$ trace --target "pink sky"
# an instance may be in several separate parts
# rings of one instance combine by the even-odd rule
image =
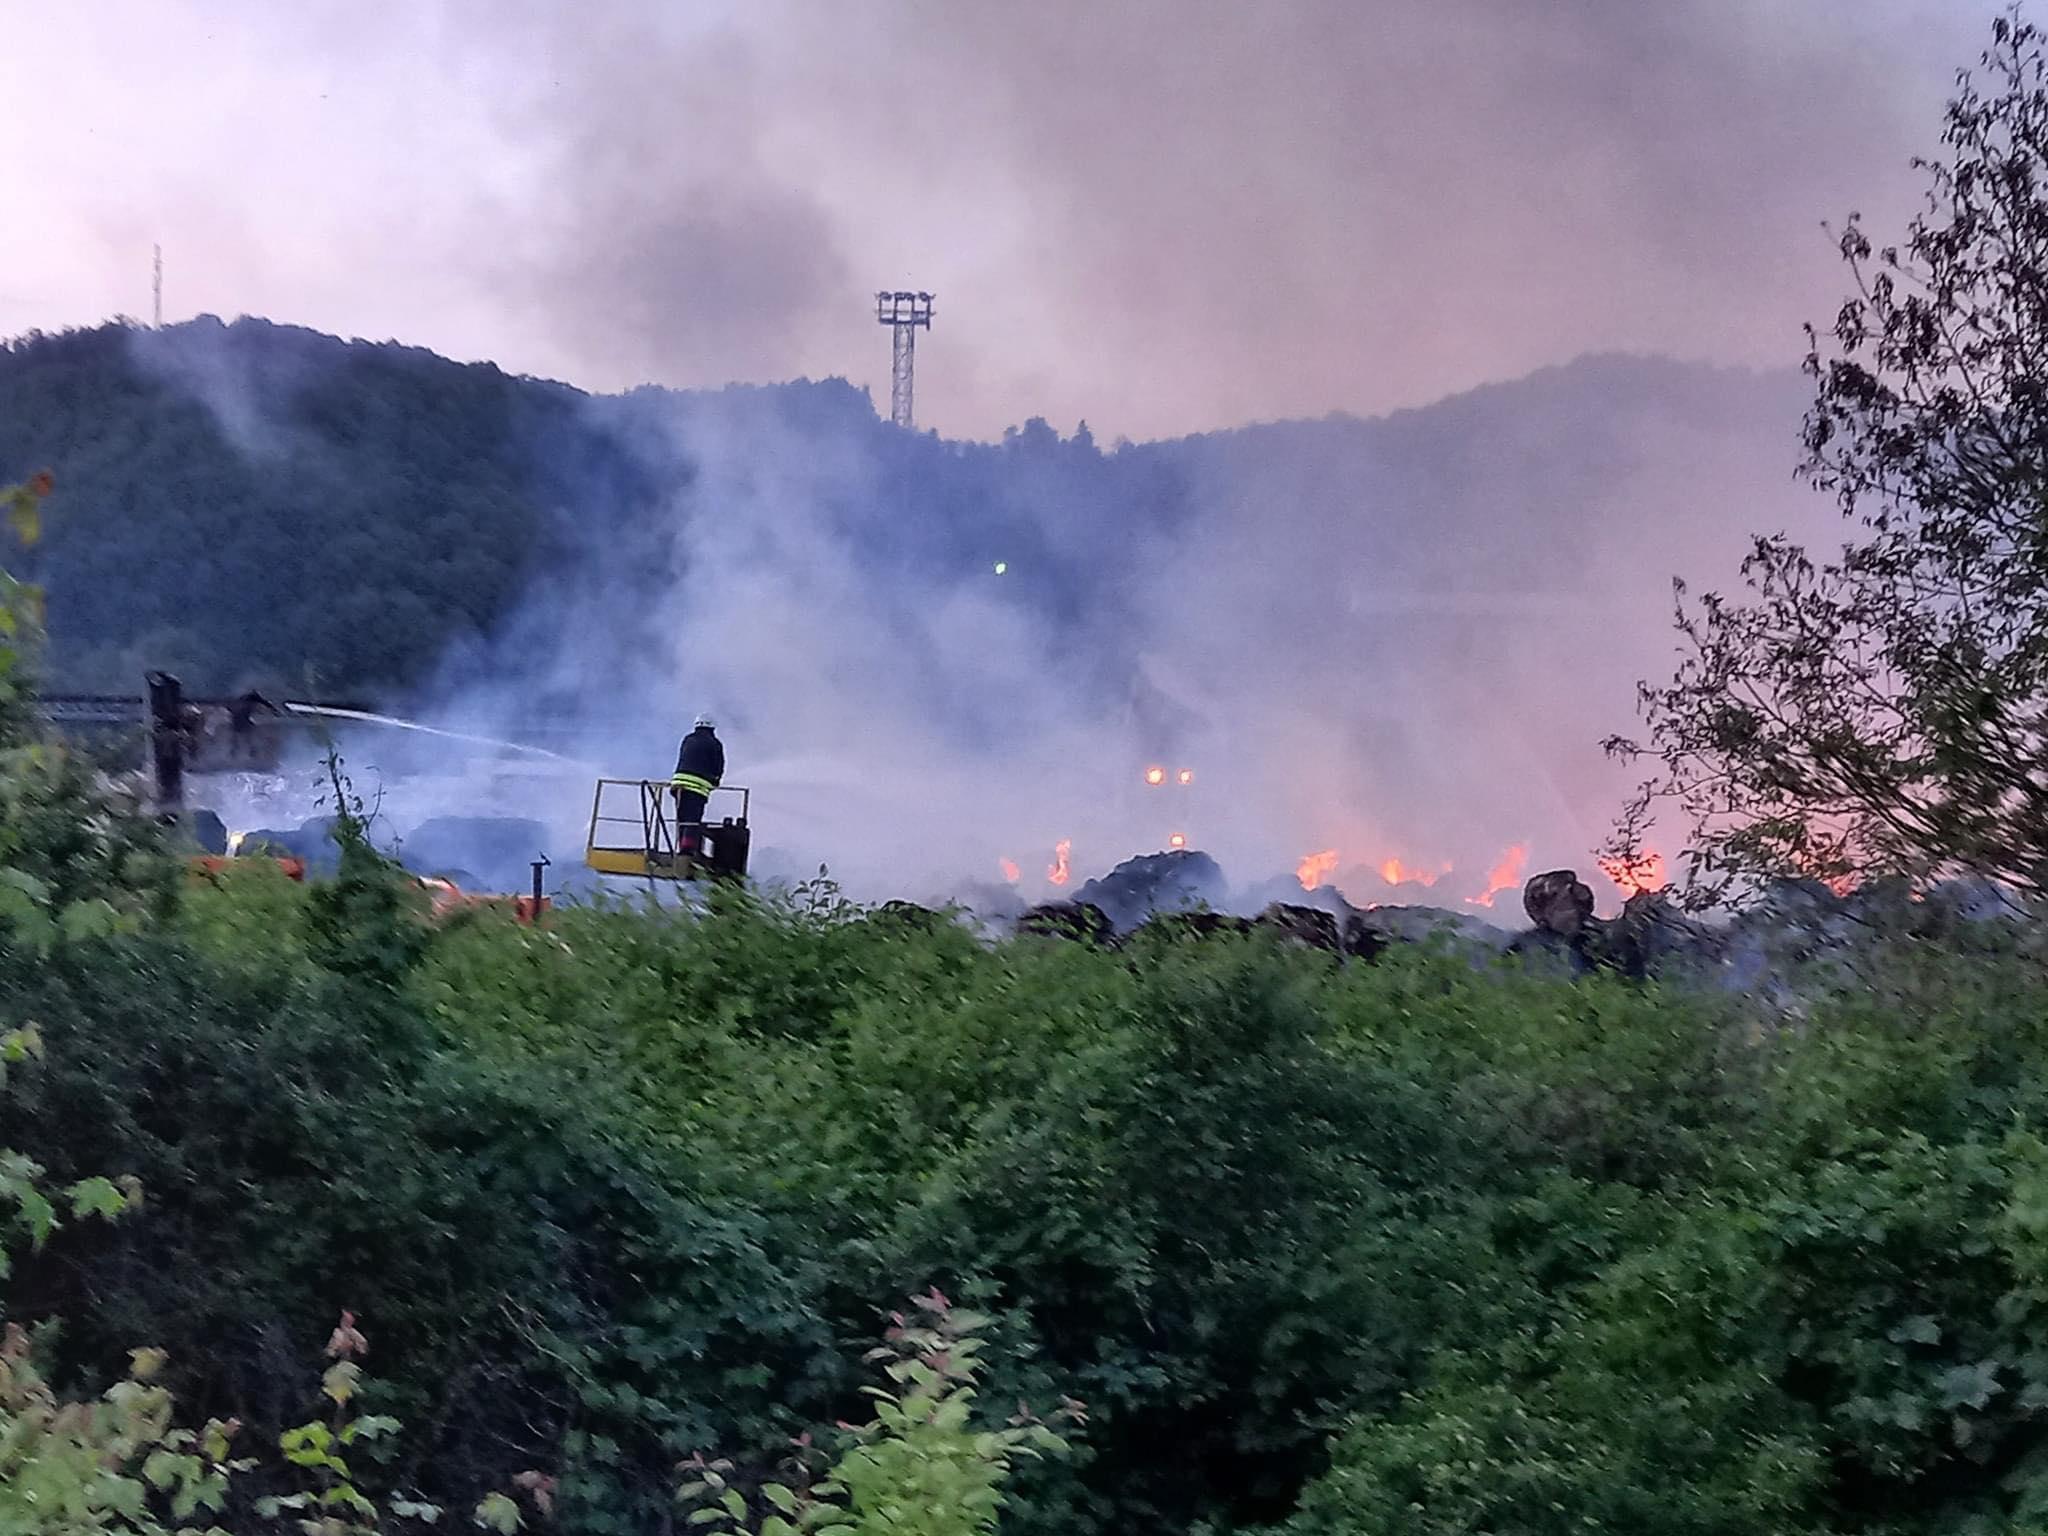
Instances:
[[[1800,322],[1832,313],[1842,280],[1820,223],[1856,208],[1894,228],[1918,187],[1907,157],[1936,150],[1941,98],[1984,41],[1997,0],[1080,0],[540,5],[517,0],[348,1],[0,0],[10,84],[0,131],[0,200],[15,216],[0,274],[0,334],[148,315],[150,244],[166,247],[166,315],[259,313],[352,336],[391,337],[597,388],[843,374],[886,395],[887,344],[868,311],[877,286],[919,286],[939,294],[939,327],[919,351],[919,420],[950,434],[988,436],[1033,414],[1138,438],[1280,416],[1389,410],[1595,349],[1625,348],[1752,364],[1796,361]]]

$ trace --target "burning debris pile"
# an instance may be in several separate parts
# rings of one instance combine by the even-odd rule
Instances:
[[[1199,851],[1170,851],[1134,857],[1117,866],[1108,876],[1086,882],[1075,894],[1074,903],[1098,907],[1116,932],[1128,932],[1152,916],[1196,911],[1206,907],[1222,908],[1227,902],[1224,874],[1211,856]]]
[[[1811,980],[1853,981],[1872,958],[1905,944],[1930,940],[1977,943],[2040,933],[2038,918],[1992,884],[1975,880],[1951,881],[1918,893],[1903,882],[1882,881],[1837,891],[1818,881],[1785,881],[1724,922],[1703,922],[1678,911],[1661,888],[1640,888],[1611,920],[1594,916],[1591,890],[1572,872],[1560,870],[1536,876],[1525,888],[1524,905],[1533,927],[1508,945],[1509,954],[1547,962],[1572,975],[1604,970],[1629,977],[1707,986],[1763,998],[1783,1007],[1795,1006],[1802,987]]]
[[[1430,907],[1356,909],[1329,885],[1305,893],[1290,882],[1274,882],[1247,892],[1233,891],[1215,860],[1205,853],[1185,849],[1137,856],[1078,888],[1073,898],[1031,907],[1016,920],[1015,932],[1109,945],[1151,934],[1188,936],[1268,930],[1306,946],[1371,959],[1393,942],[1416,942],[1442,931],[1497,953],[1509,935],[1464,915]]]
[[[1318,886],[1303,900],[1279,900],[1271,886],[1233,893],[1213,858],[1198,852],[1170,852],[1134,857],[1078,889],[1073,899],[1034,906],[1016,921],[1015,932],[1112,946],[1154,935],[1182,936],[1271,931],[1307,946],[1370,960],[1394,944],[1442,939],[1480,963],[1505,960],[1567,977],[1603,973],[1739,993],[1791,1011],[1814,982],[1852,980],[1869,960],[1900,944],[1932,939],[1981,943],[2040,930],[2036,919],[1987,882],[1954,881],[1921,894],[1883,881],[1840,894],[1817,882],[1790,882],[1774,888],[1750,908],[1723,921],[1703,921],[1681,912],[1661,886],[1661,870],[1644,865],[1627,872],[1643,877],[1615,917],[1596,916],[1594,890],[1571,869],[1540,872],[1522,885],[1528,929],[1513,935],[1460,912],[1424,906],[1353,906],[1331,886]]]

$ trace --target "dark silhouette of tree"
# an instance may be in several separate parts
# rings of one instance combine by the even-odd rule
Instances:
[[[1808,371],[1817,392],[1805,424],[1803,477],[1837,499],[1858,530],[1835,558],[1819,558],[1783,536],[1758,538],[1745,564],[1746,596],[1677,597],[1686,651],[1671,683],[1641,689],[1649,745],[1615,738],[1610,751],[1653,758],[1659,769],[1621,821],[1616,852],[1624,850],[1656,806],[1675,803],[1690,823],[1687,894],[1700,903],[1770,878],[1802,875],[1837,881],[1890,873],[1923,879],[1970,871],[2033,893],[2048,893],[2048,75],[2042,33],[2013,14],[1999,20],[1978,72],[1963,72],[1945,114],[1943,158],[1914,162],[1929,178],[1926,203],[1899,246],[1877,248],[1853,215],[1839,237],[1855,290],[1825,335],[1809,327]]]

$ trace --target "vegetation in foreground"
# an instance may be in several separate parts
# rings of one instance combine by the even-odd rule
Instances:
[[[405,1425],[353,1470],[371,1497],[463,1509],[545,1477],[550,1521],[576,1531],[664,1529],[688,1518],[678,1465],[701,1455],[752,1520],[807,1486],[789,1464],[848,1453],[833,1425],[865,1419],[866,1351],[904,1294],[930,1286],[988,1316],[976,1429],[1001,1431],[1018,1405],[1086,1404],[1071,1453],[960,1479],[1012,1531],[1890,1531],[2035,1529],[2048,1364],[2048,987],[2027,955],[1900,951],[1887,991],[1832,1000],[1796,1031],[1764,1030],[1702,998],[1488,972],[1424,952],[1365,967],[1247,936],[1110,953],[1045,940],[984,948],[960,930],[843,910],[821,889],[786,907],[727,898],[701,919],[630,909],[564,911],[539,930],[481,912],[433,928],[359,849],[340,881],[305,889],[256,864],[155,906],[0,944],[0,997],[11,1025],[40,1024],[49,1053],[9,1087],[7,1141],[63,1186],[110,1174],[138,1179],[147,1202],[118,1222],[77,1225],[16,1258],[7,1317],[64,1323],[39,1352],[50,1379],[96,1393],[147,1343],[184,1424],[238,1421],[251,1460],[219,1520],[249,1530],[290,1479],[261,1455],[319,1393],[321,1323],[346,1306],[376,1348],[364,1411]]]

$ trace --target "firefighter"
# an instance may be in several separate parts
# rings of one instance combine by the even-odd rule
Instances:
[[[723,748],[716,735],[713,720],[701,715],[694,721],[692,731],[681,740],[676,767],[671,783],[677,806],[677,847],[679,852],[695,852],[698,840],[695,829],[701,827],[708,798],[721,782],[725,764]]]
[[[256,737],[255,716],[259,710],[281,717],[282,711],[256,690],[250,689],[231,703],[227,710],[230,738],[231,761],[253,763],[261,760]]]

